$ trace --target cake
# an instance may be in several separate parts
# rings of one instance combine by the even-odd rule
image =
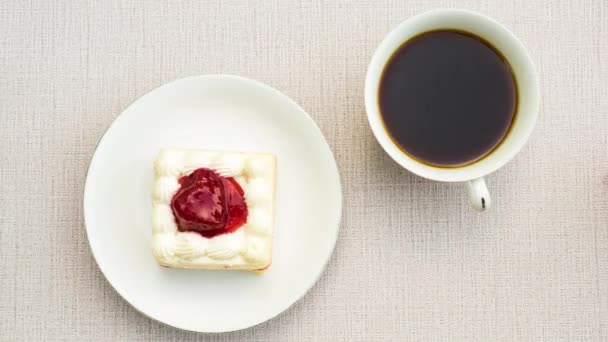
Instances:
[[[152,229],[152,252],[159,264],[168,267],[204,269],[222,269],[256,271],[265,270],[271,264],[276,178],[276,160],[273,154],[241,152],[231,152],[185,149],[162,149],[157,156],[154,165],[155,174],[152,195]]]

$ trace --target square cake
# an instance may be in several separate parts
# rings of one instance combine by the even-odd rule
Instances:
[[[160,265],[171,267],[205,269],[224,269],[258,271],[266,269],[271,264],[276,178],[276,158],[271,154],[240,152],[231,152],[185,149],[161,149],[154,163],[155,175],[152,195],[153,231],[152,237],[153,253]]]

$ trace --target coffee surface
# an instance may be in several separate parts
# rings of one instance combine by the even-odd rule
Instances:
[[[406,154],[423,163],[441,167],[455,167],[469,164],[486,156],[505,138],[514,119],[517,107],[517,87],[511,68],[501,54],[488,43],[477,37],[465,32],[442,30],[428,32],[412,38],[397,49],[384,68],[379,87],[379,107],[384,126],[393,140]]]

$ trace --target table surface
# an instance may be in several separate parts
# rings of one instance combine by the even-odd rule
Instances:
[[[502,340],[608,340],[608,1],[478,1],[474,0],[316,1],[194,1],[190,2],[120,1],[32,1],[5,1],[0,4],[0,184],[0,341],[66,340],[181,341],[326,341],[330,339],[355,341]],[[223,335],[204,335],[180,331],[143,317],[116,294],[100,272],[90,252],[83,225],[82,194],[87,164],[103,131],[130,102],[151,89],[176,78],[209,73],[231,73],[256,79],[280,89],[306,109],[319,125],[334,152],[342,177],[344,201],[343,220],[337,248],[321,280],[301,301],[279,317],[251,329]],[[540,75],[542,102],[539,122],[527,146],[511,163],[488,177],[495,207],[482,215],[469,209],[462,185],[431,182],[402,170],[382,151],[372,135],[365,116],[363,90],[366,67],[377,44],[389,30],[411,15],[439,7],[458,7],[486,13],[509,27],[528,48]]]

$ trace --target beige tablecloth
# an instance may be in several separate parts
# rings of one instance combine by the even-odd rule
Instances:
[[[608,2],[603,0],[569,1],[384,0],[350,1],[55,1],[3,1],[0,5],[0,187],[0,341],[68,340],[143,341],[159,340],[264,341],[411,341],[446,340],[507,341],[608,340]],[[127,104],[154,87],[179,77],[209,73],[231,73],[257,79],[280,89],[302,105],[318,123],[333,150],[340,169],[344,192],[343,223],[334,256],[319,283],[296,305],[277,318],[252,329],[224,335],[202,335],[175,330],[140,315],[111,289],[91,255],[83,227],[82,194],[87,164],[102,133]],[[430,182],[402,170],[383,153],[367,125],[363,101],[364,74],[373,51],[385,34],[407,17],[437,7],[460,7],[488,14],[512,29],[529,49],[539,71],[543,97],[539,123],[528,145],[511,163],[488,178],[495,206],[483,215],[469,209],[461,185]]]

